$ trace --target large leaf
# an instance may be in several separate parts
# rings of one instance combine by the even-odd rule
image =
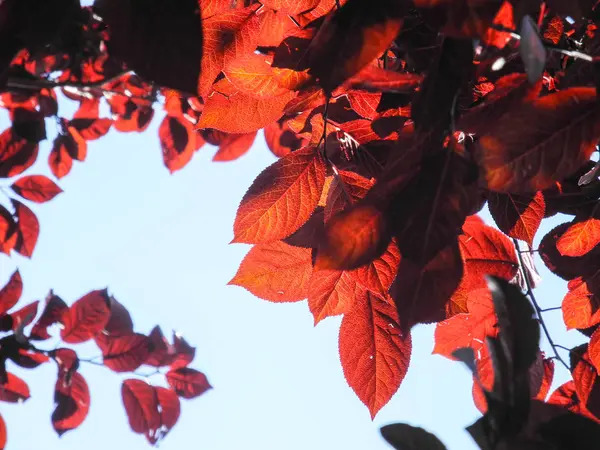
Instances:
[[[145,335],[134,333],[121,336],[108,336],[97,339],[102,351],[104,365],[116,372],[131,372],[137,369],[149,356],[151,347],[149,339]]]
[[[233,242],[248,243],[257,243],[274,241],[288,236],[294,232],[309,219],[317,205],[324,185],[326,167],[320,155],[312,148],[306,148],[285,156],[264,170],[256,179],[243,198],[238,209],[234,225],[234,237]]]
[[[590,157],[600,136],[600,108],[597,104],[595,88],[569,88],[549,95],[528,104],[519,105],[496,121],[487,133],[480,138],[476,154],[485,176],[488,188],[497,192],[528,193],[551,187],[553,182],[562,180],[577,171]]]
[[[586,329],[600,323],[600,277],[596,275],[585,279],[580,277],[569,281],[568,286],[569,291],[565,296],[562,303],[563,320],[567,329]]]
[[[372,417],[389,401],[399,387],[408,369],[411,351],[411,341],[409,333],[403,336],[400,331],[396,309],[390,299],[385,300],[365,290],[357,300],[352,311],[344,315],[339,335],[339,345],[340,357],[345,378],[360,399],[368,408]]]
[[[144,381],[137,379],[128,379],[123,381],[121,392],[123,402],[131,429],[136,433],[145,435],[149,442],[154,443],[154,437],[161,424],[160,412],[158,410],[158,399],[154,387]]]
[[[582,256],[594,249],[600,242],[600,220],[594,217],[575,222],[561,235],[556,244],[558,251],[565,256],[575,257]]]
[[[215,84],[212,92],[208,95],[198,127],[203,128],[212,128],[231,133],[252,133],[279,119],[283,114],[285,105],[295,97],[296,93],[289,90],[272,97],[256,97],[238,90],[226,77]]]
[[[308,284],[312,271],[312,263],[311,250],[309,249],[292,246],[280,241],[256,245],[251,249],[242,262],[237,273],[229,283],[243,287],[258,297],[272,302],[286,302],[304,300],[308,295]]]

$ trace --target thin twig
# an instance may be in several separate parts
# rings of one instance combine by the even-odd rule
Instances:
[[[559,347],[553,340],[542,316],[543,310],[539,305],[534,295],[531,281],[528,273],[525,269],[525,266],[521,252],[517,251],[520,267],[523,273],[527,289],[527,293],[536,311],[540,323],[544,333],[556,357],[556,359],[560,361],[566,369],[570,371],[570,367],[559,354],[557,350]],[[517,250],[520,250],[519,244],[517,239],[513,238],[513,242]]]
[[[560,307],[554,307],[541,309],[540,311],[543,313],[557,310],[561,310],[563,308],[559,306]]]

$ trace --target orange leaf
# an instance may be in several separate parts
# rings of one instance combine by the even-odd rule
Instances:
[[[165,116],[159,128],[159,137],[162,150],[164,163],[171,173],[181,169],[190,161],[194,153],[196,145],[196,134],[192,125],[186,119],[181,116]]]
[[[565,256],[575,257],[584,255],[589,252],[600,243],[600,220],[592,217],[582,221],[574,223],[561,235],[556,244],[558,251]]]
[[[73,163],[73,159],[67,150],[66,143],[69,138],[65,135],[59,135],[54,141],[49,157],[48,163],[51,170],[55,177],[59,179],[65,176],[70,172]]]
[[[290,15],[294,15],[311,10],[319,4],[320,0],[265,0],[263,4],[275,10],[283,12]]]
[[[452,353],[459,348],[470,347],[476,352],[481,351],[488,336],[495,336],[497,333],[496,325],[497,321],[491,296],[490,290],[486,287],[472,290],[469,294],[467,303],[469,312],[465,314],[458,314],[437,324],[434,336],[435,344],[433,353],[442,355],[454,360]]]
[[[490,192],[488,196],[488,204],[490,212],[499,229],[510,236],[514,238],[522,240],[528,243],[530,247],[533,245],[533,240],[545,213],[545,204],[543,194],[539,191],[534,194],[519,195],[517,194],[503,194]]]
[[[595,88],[579,87],[571,88],[548,95],[528,104],[517,105],[509,112],[496,121],[486,134],[480,138],[476,155],[483,170],[489,189],[500,192],[523,193],[536,191],[551,187],[555,181],[560,181],[577,171],[590,157],[600,136],[600,109],[597,105]]]
[[[324,187],[326,167],[319,154],[312,148],[306,148],[289,154],[277,161],[262,172],[255,180],[243,198],[238,209],[234,225],[234,238],[232,242],[247,243],[257,243],[273,241],[287,237],[294,232],[309,219],[317,205]]]
[[[24,176],[16,180],[11,186],[14,191],[26,199],[38,203],[43,203],[50,200],[63,191],[50,179],[42,175],[31,175],[27,176]]]
[[[587,279],[579,278],[569,281],[568,286],[569,290],[563,300],[562,304],[563,320],[568,330],[573,328],[582,329],[589,328],[600,323],[600,298],[598,295],[598,282],[595,275]]]
[[[256,48],[260,31],[260,18],[254,14],[259,6],[255,4],[243,9],[230,9],[202,20],[203,40],[203,50],[200,73],[197,90],[198,94],[206,99],[212,85],[219,73],[231,63],[241,57],[253,53]]]
[[[239,270],[229,284],[237,285],[243,287],[259,298],[274,302],[284,302],[299,301],[305,299],[308,294],[308,284],[312,271],[312,263],[311,250],[292,246],[280,241],[255,245],[246,256],[240,265]]]
[[[335,270],[320,270],[312,273],[309,284],[308,297],[308,302],[309,308],[314,318],[315,325],[325,318],[347,313],[352,309],[357,297],[363,294],[364,288],[358,286],[355,279],[350,272]]]
[[[264,129],[264,134],[267,145],[271,151],[276,157],[280,158],[307,145],[308,141],[306,138],[296,135],[290,128],[287,122],[276,121],[268,125]]]
[[[256,136],[256,132],[253,132],[245,134],[228,134],[220,143],[218,151],[214,155],[212,160],[222,162],[235,160],[247,153],[254,142]]]
[[[279,95],[267,98],[257,98],[236,90],[226,78],[215,84],[213,92],[207,98],[202,115],[198,124],[198,128],[213,128],[230,133],[248,133],[256,131],[279,119],[283,114],[283,109],[290,100],[295,97],[296,93],[289,91]]]
[[[365,290],[356,300],[352,311],[344,315],[339,334],[339,352],[345,378],[359,398],[368,408],[373,419],[382,407],[388,402],[398,389],[408,369],[412,347],[410,335],[401,336],[397,313],[394,305]]]
[[[237,90],[253,97],[260,98],[267,98],[274,97],[288,93],[290,91],[282,87],[278,84],[273,74],[273,69],[271,68],[272,58],[266,55],[252,53],[243,57],[233,60],[224,71],[225,75]]]

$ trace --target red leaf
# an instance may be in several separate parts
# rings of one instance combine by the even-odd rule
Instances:
[[[290,15],[295,15],[312,9],[319,4],[320,0],[265,0],[263,4],[277,11],[283,12]]]
[[[36,245],[40,229],[39,222],[32,210],[22,203],[15,199],[11,199],[13,205],[15,209],[15,214],[18,220],[17,227],[18,233],[17,241],[15,245],[15,250],[22,255],[27,257],[31,257]]]
[[[16,270],[11,276],[7,283],[0,291],[0,314],[5,313],[15,306],[22,295],[23,287],[22,279],[18,270]]]
[[[71,379],[74,372],[78,370],[79,366],[79,359],[77,355],[74,350],[67,348],[59,348],[51,352],[52,356],[58,365],[59,369],[59,378],[63,383],[68,385]]]
[[[308,284],[312,271],[312,263],[311,250],[292,246],[280,241],[257,245],[253,247],[243,260],[236,275],[229,283],[243,287],[256,296],[269,301],[278,302],[286,302],[304,300],[308,294]]]
[[[223,72],[233,86],[241,92],[256,98],[270,98],[289,93],[289,90],[280,86],[275,78],[271,67],[272,57],[265,55],[254,53],[237,58],[229,63],[227,69]]]
[[[396,244],[393,240],[382,255],[367,265],[360,267],[354,271],[352,273],[356,281],[367,290],[385,296],[392,285],[396,276],[400,262],[400,254]]]
[[[29,142],[25,139],[20,138],[13,132],[12,128],[7,128],[0,136],[0,177],[10,178],[19,175],[33,165],[37,157],[39,148],[37,144]]]
[[[590,157],[600,136],[600,108],[596,107],[596,97],[595,88],[582,87],[568,89],[553,93],[527,104],[519,105],[496,121],[487,133],[478,140],[479,147],[476,155],[485,174],[488,188],[495,191],[516,193],[531,192],[551,187],[555,181],[559,181],[569,176],[579,169]]]
[[[249,151],[256,137],[256,132],[243,134],[231,134],[221,141],[219,147],[212,160],[222,162],[235,160],[242,156]]]
[[[600,369],[600,333],[597,329],[591,336],[588,348],[589,358],[591,362],[598,372]]]
[[[39,301],[35,301],[10,314],[12,318],[12,329],[17,330],[18,328],[22,329],[31,323],[35,319],[37,312]]]
[[[137,369],[148,357],[150,353],[150,342],[146,336],[137,333],[123,336],[117,336],[113,337],[109,336],[104,337],[99,343],[102,342],[101,348],[103,355],[103,364],[115,372],[131,372]]]
[[[133,322],[127,309],[111,295],[109,301],[110,313],[110,317],[104,329],[107,334],[112,336],[119,335],[125,335],[133,333]]]
[[[277,120],[283,115],[286,104],[296,96],[295,92],[287,91],[279,95],[267,98],[258,98],[237,90],[228,79],[222,79],[214,85],[214,89],[207,97],[203,112],[198,124],[198,128],[212,128],[231,133],[250,133],[258,130]]]
[[[0,252],[10,255],[10,251],[13,250],[17,243],[18,239],[18,229],[13,217],[10,213],[4,206],[0,205]]]
[[[373,181],[366,178],[353,172],[345,171],[339,171],[339,176],[334,178],[330,187],[325,208],[325,221],[328,222],[337,214],[343,210],[357,203],[360,199],[364,198],[369,189],[373,186]]]
[[[30,394],[28,385],[22,379],[11,373],[6,373],[7,378],[5,383],[0,385],[0,401],[15,403],[29,399]]]
[[[38,352],[34,351],[29,351],[20,347],[16,355],[9,355],[9,358],[16,364],[21,367],[29,369],[35,368],[49,360],[48,356]]]
[[[507,194],[503,194],[490,192],[488,196],[488,203],[490,212],[499,229],[510,236],[514,238],[522,240],[528,243],[531,248],[534,237],[545,214],[545,204],[543,194],[539,191],[534,194],[525,195]]]
[[[319,80],[319,85],[329,94],[346,80],[357,73],[386,51],[397,36],[402,26],[402,17],[406,11],[402,2],[383,0],[375,0],[365,3],[359,0],[349,0],[342,8],[336,9],[327,17],[312,41],[296,70],[310,69],[309,73]]]
[[[104,329],[110,318],[109,298],[106,290],[96,290],[87,294],[75,302],[63,316],[63,323],[64,327],[61,331],[61,337],[64,342],[73,344],[85,342]]]
[[[121,390],[122,398],[131,429],[136,433],[141,434],[145,434],[148,440],[152,443],[156,432],[161,426],[161,418],[158,409],[158,399],[154,387],[141,380],[135,379],[128,379],[123,381]]]
[[[564,299],[562,305],[563,318],[567,329],[571,329],[575,328],[582,329],[589,328],[600,323],[600,299],[597,294],[598,288],[596,279],[593,276],[590,280],[586,281],[580,278],[569,281],[568,286],[569,290]]]
[[[402,332],[410,330],[417,323],[428,323],[440,321],[446,317],[449,301],[460,283],[463,275],[463,266],[457,246],[453,244],[443,250],[425,265],[419,264],[407,259],[401,259],[397,275],[391,290],[391,294],[396,305],[399,317]]]
[[[54,176],[59,179],[67,175],[72,168],[73,160],[67,149],[67,142],[69,139],[68,135],[58,135],[54,141],[53,146],[49,155],[48,164]]]
[[[107,134],[111,127],[113,122],[112,120],[107,118],[91,119],[75,118],[77,119],[70,120],[68,126],[75,129],[85,141],[95,140]]]
[[[212,388],[204,374],[194,369],[185,367],[183,368],[174,369],[167,372],[166,377],[168,383],[175,392],[182,398],[191,399],[200,396],[208,390]]]
[[[350,272],[337,270],[319,270],[312,273],[309,284],[308,297],[308,302],[309,308],[314,318],[315,325],[325,318],[350,312],[356,300],[357,295],[359,296],[364,293],[364,288],[360,287]]]
[[[4,450],[7,442],[7,429],[6,424],[1,415],[0,418],[0,450]]]
[[[43,203],[50,200],[63,191],[50,179],[42,175],[32,175],[28,176],[24,176],[16,180],[11,187],[16,193],[27,199],[36,203]]]
[[[215,79],[223,69],[227,69],[230,64],[237,59],[254,52],[256,48],[260,30],[260,18],[254,14],[258,5],[253,5],[243,9],[228,10],[202,20],[202,28],[204,36],[200,75],[198,82],[198,94],[206,98]]]
[[[582,256],[589,252],[600,243],[600,220],[593,217],[587,218],[589,219],[574,223],[561,235],[556,244],[558,251],[563,255],[573,257]]]
[[[172,390],[161,387],[154,387],[160,408],[161,427],[167,428],[159,430],[161,440],[166,435],[178,421],[180,414],[180,400],[176,393]]]
[[[510,280],[515,276],[518,270],[518,261],[513,243],[505,236],[493,228],[486,225],[476,216],[469,216],[463,226],[463,233],[459,238],[459,243],[466,270],[470,275],[481,281],[485,275],[491,275]]]
[[[324,186],[326,167],[318,153],[312,148],[306,148],[285,156],[264,170],[255,180],[243,198],[238,209],[234,225],[234,237],[233,242],[246,243],[257,243],[274,241],[289,236],[308,220],[318,203]]]
[[[368,408],[373,418],[377,413],[390,399],[398,389],[408,369],[411,351],[411,340],[409,334],[402,336],[396,310],[391,301],[386,301],[365,290],[355,303],[352,311],[344,315],[339,334],[339,351],[345,378],[359,398]]]
[[[196,139],[196,135],[191,123],[181,116],[172,116],[166,115],[159,128],[159,137],[162,150],[164,163],[171,173],[181,169],[190,161],[195,151]]]
[[[64,313],[68,311],[68,307],[64,301],[58,296],[51,291],[46,298],[46,305],[40,317],[32,329],[30,336],[30,340],[45,340],[51,337],[47,330],[48,327],[60,321]]]
[[[175,351],[175,360],[171,364],[172,369],[178,368],[186,366],[192,362],[195,356],[196,348],[189,345],[189,344],[182,336],[175,332],[173,332],[173,339]]]
[[[366,119],[374,119],[378,114],[377,110],[381,97],[381,92],[372,92],[357,90],[352,90],[347,93],[347,95],[349,102],[353,110],[362,117]]]
[[[452,353],[459,348],[470,347],[476,352],[480,352],[485,344],[486,337],[490,336],[494,337],[497,333],[496,325],[497,321],[489,289],[486,287],[482,288],[473,289],[470,293],[467,301],[468,313],[455,315],[448,319],[438,323],[435,330],[435,344],[433,353],[440,354],[449,358],[454,359]]]
[[[151,366],[160,367],[166,366],[171,364],[175,357],[175,348],[167,340],[164,336],[159,326],[155,326],[148,336],[149,352],[147,359],[143,363]]]
[[[74,372],[67,383],[64,378],[59,377],[56,384],[55,395],[55,408],[52,414],[52,423],[55,430],[60,437],[66,432],[76,428],[84,421],[88,413],[90,405],[90,395],[88,386],[82,375],[77,372]]]

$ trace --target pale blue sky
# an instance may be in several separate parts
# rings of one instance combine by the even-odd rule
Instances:
[[[315,328],[306,303],[273,304],[256,298],[240,287],[227,286],[249,246],[231,245],[233,220],[240,199],[257,174],[274,160],[260,135],[250,152],[235,163],[211,163],[214,147],[204,146],[186,168],[171,176],[162,163],[157,131],[162,114],[158,114],[144,134],[121,134],[114,130],[98,141],[90,142],[87,161],[75,164],[71,173],[58,184],[66,191],[47,204],[33,206],[41,224],[41,234],[32,260],[0,255],[0,283],[4,284],[17,265],[26,284],[22,302],[44,298],[51,287],[69,304],[90,290],[106,287],[131,312],[137,332],[147,333],[158,323],[168,335],[175,328],[198,350],[192,367],[205,371],[214,389],[198,399],[183,402],[181,419],[161,445],[162,449],[244,450],[373,450],[389,448],[379,436],[378,427],[393,422],[408,422],[436,433],[449,449],[468,450],[476,448],[463,429],[479,416],[471,400],[471,379],[463,367],[431,353],[433,327],[416,327],[413,337],[414,349],[410,369],[398,393],[372,423],[368,412],[344,381],[337,350],[337,334],[341,318],[329,318]],[[8,450],[97,450],[109,447],[134,450],[150,448],[144,437],[132,434],[122,407],[119,376],[102,367],[81,364],[92,393],[90,414],[81,427],[58,439],[50,424],[56,369],[52,362],[32,371],[13,370],[28,381],[33,397],[23,405],[0,403],[0,412],[8,424]],[[544,279],[537,296],[545,307],[559,305],[567,285],[550,275],[540,261],[538,265]],[[565,335],[560,311],[545,314],[561,345],[573,345],[583,340],[575,331]],[[43,142],[37,165],[28,173],[47,173],[48,142]],[[9,125],[5,113],[0,116],[0,131]],[[73,105],[60,105],[66,118]],[[557,367],[561,382],[566,379],[565,371]],[[2,186],[10,185],[10,180],[0,180]],[[55,134],[50,121],[49,134]]]

